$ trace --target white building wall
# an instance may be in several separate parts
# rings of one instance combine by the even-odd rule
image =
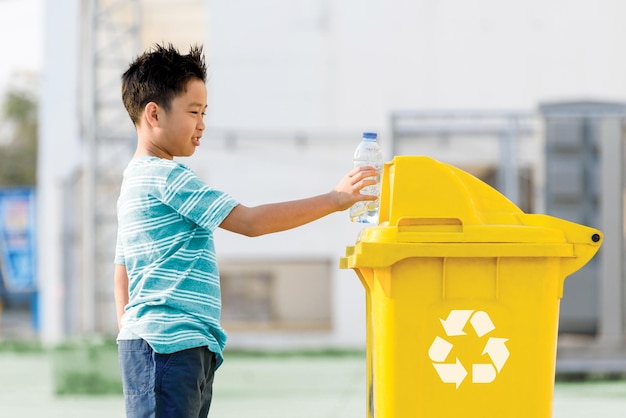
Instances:
[[[504,1],[496,0],[277,0],[259,2],[254,0],[214,1],[210,1],[211,122],[219,127],[360,130],[364,127],[386,128],[389,110],[404,108],[512,108],[533,109],[540,101],[579,98],[596,98],[622,100],[626,95],[626,60],[619,54],[626,31],[621,18],[626,12],[626,3],[616,0],[583,1],[551,0]]]
[[[209,26],[210,98],[210,120],[220,126],[236,127],[240,129],[289,129],[302,130],[325,128],[332,115],[332,110],[329,106],[331,93],[330,54],[329,10],[326,1],[312,0],[291,1],[287,0],[253,1],[238,0],[234,1],[211,1]]]
[[[37,178],[37,282],[39,293],[40,334],[43,341],[50,344],[59,342],[63,336],[63,321],[62,314],[67,296],[64,288],[63,239],[64,235],[63,226],[63,191],[64,183],[78,165],[81,157],[78,116],[79,103],[78,66],[80,8],[77,1],[67,1],[51,7],[46,2],[45,19],[46,29],[44,63],[38,123],[39,131]],[[76,26],[67,23],[74,22]]]

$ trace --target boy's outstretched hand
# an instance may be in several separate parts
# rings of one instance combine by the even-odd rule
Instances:
[[[376,200],[376,196],[367,195],[361,194],[361,190],[365,187],[375,185],[378,172],[375,167],[369,166],[356,167],[346,175],[334,189],[333,192],[335,193],[339,210],[344,210],[349,208],[354,204],[360,201],[369,200]]]

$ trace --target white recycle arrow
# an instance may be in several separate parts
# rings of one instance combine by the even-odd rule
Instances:
[[[444,362],[452,349],[453,345],[447,341],[437,336],[436,336],[434,341],[429,349],[429,356],[432,361],[439,362]]]
[[[470,321],[478,337],[481,337],[494,330],[495,327],[489,316],[486,312],[482,311],[476,311],[471,317]]]
[[[469,310],[451,310],[446,320],[440,319],[442,325],[448,336],[453,336],[466,335],[463,329],[467,323],[471,315],[475,311]]]
[[[508,339],[506,338],[500,338],[490,337],[486,344],[482,354],[488,354],[498,372],[500,372],[503,366],[506,362],[510,354],[505,344]]]
[[[457,357],[456,359],[456,363],[442,364],[433,363],[433,364],[443,383],[455,383],[457,389],[463,381],[467,375],[467,372]]]
[[[472,364],[472,383],[490,383],[495,380],[497,374],[496,370],[492,364]]]

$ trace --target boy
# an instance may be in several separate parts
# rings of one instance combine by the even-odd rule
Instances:
[[[371,167],[357,168],[348,173],[331,192],[310,198],[247,208],[228,194],[208,187],[187,167],[172,160],[177,156],[191,156],[200,144],[205,125],[203,118],[207,105],[206,68],[201,47],[191,47],[188,55],[182,55],[172,46],[156,45],[136,59],[122,76],[122,99],[138,134],[136,153],[125,170],[118,204],[118,234],[115,259],[114,290],[119,330],[118,346],[126,406],[127,417],[207,417],[210,405],[214,370],[221,364],[226,335],[220,325],[221,303],[218,270],[213,242],[213,232],[217,227],[248,236],[257,236],[294,228],[373,197],[359,194],[362,188],[376,182],[370,178],[378,173]]]

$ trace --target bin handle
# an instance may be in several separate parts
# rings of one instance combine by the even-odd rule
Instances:
[[[418,218],[408,217],[403,217],[398,220],[397,227],[399,233],[406,232],[463,232],[463,224],[462,220],[458,218],[440,217],[422,217]]]

